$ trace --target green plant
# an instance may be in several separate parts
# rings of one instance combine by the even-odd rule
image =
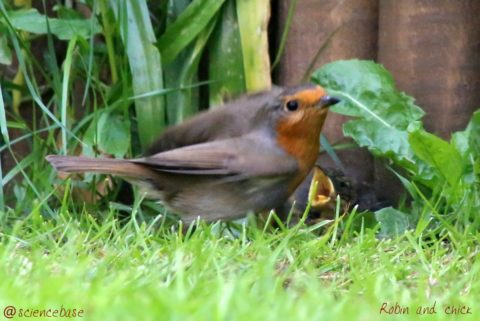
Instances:
[[[450,143],[424,130],[421,119],[424,114],[422,110],[414,104],[414,99],[397,90],[392,77],[384,67],[371,61],[350,60],[333,62],[322,67],[313,74],[312,80],[326,87],[330,93],[344,98],[342,103],[332,108],[333,111],[356,118],[344,124],[343,129],[345,135],[353,138],[358,145],[369,149],[374,155],[388,160],[396,174],[410,195],[413,203],[418,203],[410,215],[406,215],[397,210],[384,209],[377,212],[377,219],[384,224],[386,230],[401,232],[416,226],[419,233],[434,221],[455,224],[460,221],[464,222],[463,228],[478,230],[479,223],[468,208],[480,208],[480,153],[478,149],[480,136],[480,110],[475,113],[465,131],[454,133]]]
[[[1,125],[4,144],[1,151],[9,154],[18,165],[3,175],[2,192],[13,177],[22,174],[24,182],[11,188],[35,194],[44,203],[46,196],[39,191],[45,188],[45,175],[53,176],[44,165],[44,156],[49,153],[125,156],[131,157],[141,154],[166,126],[178,123],[203,109],[220,104],[248,90],[270,87],[270,76],[265,24],[268,16],[268,1],[243,3],[233,0],[214,1],[208,0],[167,1],[157,4],[144,1],[100,0],[83,3],[84,14],[68,6],[57,5],[53,8],[57,17],[51,18],[30,7],[15,7],[7,2],[0,3],[0,63],[11,64],[12,49],[19,62],[17,77],[10,82],[7,78],[2,79],[1,86],[3,92]],[[26,141],[35,142],[30,156],[23,159],[12,146]],[[262,26],[265,30],[262,34],[262,44],[241,35]],[[254,5],[264,10],[257,17],[240,20]],[[6,197],[9,204],[20,204],[23,193],[9,193]],[[73,181],[74,185],[93,182],[91,190],[96,194],[96,180],[88,176],[81,182]],[[35,120],[29,121],[22,114],[30,106]],[[15,128],[23,134],[10,140],[9,134]],[[36,49],[39,44],[47,47],[40,56]],[[65,44],[67,48],[63,55],[58,52],[60,44]],[[205,93],[209,93],[211,99],[203,99]],[[206,59],[206,49],[213,59]],[[257,58],[259,49],[262,53],[261,59]]]

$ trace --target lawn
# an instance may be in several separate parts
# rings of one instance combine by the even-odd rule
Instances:
[[[67,210],[58,210],[56,218],[44,219],[35,212],[22,219],[6,215],[1,216],[0,273],[0,308],[16,307],[17,319],[20,312],[27,316],[50,309],[73,313],[73,309],[83,310],[82,319],[89,320],[478,320],[478,301],[480,297],[480,272],[478,235],[464,235],[452,242],[445,238],[425,240],[411,231],[392,239],[379,239],[375,229],[365,229],[358,232],[339,228],[344,217],[323,227],[329,226],[321,235],[300,225],[285,230],[264,229],[249,222],[227,228],[220,224],[202,224],[193,231],[183,232],[158,227],[160,220],[141,224],[134,218],[122,223],[117,220],[113,210],[100,221],[85,212],[75,215]],[[427,315],[417,315],[419,306]]]

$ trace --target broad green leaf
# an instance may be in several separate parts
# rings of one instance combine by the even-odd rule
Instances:
[[[270,0],[240,0],[236,2],[236,8],[239,26],[240,36],[242,49],[243,61],[247,91],[257,91],[271,88],[270,62],[268,44],[268,24],[270,16]]]
[[[173,24],[168,27],[163,35],[158,39],[157,46],[162,55],[163,63],[167,64],[173,61],[177,55],[203,31],[221,7],[225,0],[194,0],[182,13],[175,21]]]
[[[477,110],[474,114],[467,128],[467,131],[469,131],[469,142],[470,150],[477,156],[475,157],[480,157],[480,110]]]
[[[469,123],[464,131],[457,132],[452,135],[451,144],[455,146],[460,153],[466,165],[464,178],[464,182],[472,187],[476,184],[476,185],[480,186],[480,110],[477,110],[473,115]]]
[[[414,152],[417,156],[431,166],[452,186],[456,186],[458,183],[462,175],[464,167],[464,163],[460,154],[454,146],[434,135],[421,130],[413,131],[409,136],[409,141]]]
[[[12,62],[12,56],[11,49],[9,48],[7,39],[6,35],[1,33],[1,30],[0,32],[0,64],[6,65],[10,65]]]
[[[212,83],[209,87],[210,102],[210,106],[217,106],[222,104],[245,91],[245,82],[243,60],[242,49],[235,5],[235,0],[227,0],[223,8],[217,25],[209,43],[209,77]]]
[[[194,86],[198,81],[198,71],[199,63],[209,38],[216,24],[217,17],[214,17],[209,23],[187,47],[183,49],[171,63],[165,66],[165,78],[167,86],[173,90],[166,95],[167,103],[167,115],[169,124],[174,124],[182,122],[185,118],[189,117],[198,112],[199,108],[198,95],[198,89]],[[182,1],[174,0],[170,0],[168,7],[169,14],[167,23],[174,24],[189,7],[190,1],[186,0]]]
[[[347,122],[343,126],[344,135],[352,137],[361,147],[366,147],[377,156],[386,157],[398,165],[409,170],[411,174],[419,180],[430,185],[434,183],[434,177],[428,166],[413,153],[408,138],[409,132],[422,129],[422,124],[420,120],[424,113],[414,102],[412,98],[397,90],[391,75],[384,67],[371,61],[347,60],[345,61],[337,61],[326,65],[314,72],[312,81],[321,85],[331,94],[342,98],[342,102],[332,107],[332,111],[358,118]]]
[[[174,24],[175,22],[179,17],[186,9],[192,2],[192,0],[168,0],[166,3],[166,14],[165,18],[166,22],[166,28],[167,28]]]
[[[408,141],[408,132],[393,127],[389,128],[379,125],[376,121],[369,119],[355,119],[344,124],[343,129],[344,135],[353,137],[360,147],[367,147],[374,155],[386,157],[405,167],[416,171],[415,158]]]
[[[98,123],[98,145],[101,150],[114,155],[117,159],[126,155],[130,145],[130,122],[122,116],[117,114],[108,113],[104,113]]]
[[[95,21],[93,30],[92,28],[90,19],[68,19],[48,18],[49,28],[50,26],[50,32],[62,40],[69,40],[75,36],[79,36],[84,38],[88,38],[95,34],[99,33],[101,29],[97,21]],[[8,12],[8,16],[14,28],[34,34],[44,34],[48,33],[48,30],[46,21],[47,17],[45,15],[41,14],[35,9],[30,9],[26,10],[17,10]],[[0,23],[2,23],[2,19],[0,19]],[[93,16],[92,19],[96,19]]]
[[[198,37],[192,45],[187,51],[188,54],[184,57],[183,63],[177,75],[177,88],[179,89],[170,94],[176,96],[176,100],[175,104],[171,106],[175,109],[175,123],[179,123],[198,112],[199,108],[197,95],[198,95],[198,88],[194,88],[192,85],[197,81],[197,76],[200,59],[209,37],[212,31],[216,21],[214,19]]]
[[[351,60],[344,60],[330,63],[315,71],[312,77],[312,81],[321,85],[325,88],[344,97],[343,102],[332,107],[332,111],[351,116],[375,120],[378,124],[388,128],[396,128],[405,130],[411,123],[420,120],[424,113],[419,107],[414,104],[414,99],[398,91],[395,86],[393,79],[389,72],[382,66],[371,61]]]
[[[6,25],[8,26],[9,35],[18,61],[19,67],[19,73],[16,74],[20,75],[21,74],[25,81],[25,84],[32,98],[36,104],[42,111],[46,115],[57,125],[61,128],[63,128],[62,124],[57,118],[43,102],[40,96],[40,94],[34,80],[32,80],[30,76],[28,71],[30,67],[30,63],[29,59],[25,59],[23,50],[21,49],[20,40],[17,34],[11,28],[11,22],[3,4],[0,0],[0,10],[3,17],[7,21]],[[70,134],[75,140],[79,141],[78,137],[74,133],[69,131]],[[33,191],[38,194],[36,189],[32,184],[31,187]],[[14,101],[13,97],[11,101]]]
[[[193,44],[189,44],[169,63],[164,66],[164,75],[165,87],[173,89],[165,94],[166,104],[167,124],[175,124],[180,123],[183,118],[185,108],[192,108],[192,106],[186,106],[182,104],[182,97],[186,93],[181,92],[180,85],[182,81],[179,76],[186,69],[190,67],[185,64],[191,54],[192,50]],[[168,29],[179,17],[186,9],[191,4],[191,0],[168,0],[167,5],[166,28]]]
[[[64,5],[58,4],[57,4],[52,7],[53,11],[55,11],[57,16],[62,19],[82,19],[84,18],[80,12],[81,11],[76,10],[72,7],[68,7]]]
[[[134,95],[137,96],[158,90],[163,89],[163,83],[161,59],[160,54],[154,45],[155,41],[155,37],[150,19],[147,5],[145,0],[132,1],[112,0],[115,15],[120,27],[120,33],[126,49],[132,77],[132,83]],[[139,98],[135,99],[135,107],[139,133],[140,142],[143,150],[147,149],[165,127],[165,109],[163,96],[151,96],[149,97]]]
[[[397,236],[403,233],[410,228],[410,217],[406,214],[402,212],[391,207],[387,207],[382,209],[375,212],[375,219],[379,222],[380,226],[380,237],[392,237]]]
[[[113,155],[117,158],[120,158],[125,156],[130,146],[130,122],[122,115],[116,113],[104,111],[100,115],[97,122],[92,122],[92,123],[87,130],[84,137],[84,141],[88,144],[85,154],[90,155],[94,151],[89,148],[95,146],[100,152]]]
[[[457,132],[452,135],[452,144],[456,146],[457,149],[465,159],[470,153],[475,155],[480,156],[480,110],[477,110],[473,115],[469,123],[464,131]]]

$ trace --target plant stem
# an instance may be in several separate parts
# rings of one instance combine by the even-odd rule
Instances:
[[[118,80],[118,75],[116,67],[115,51],[113,43],[113,37],[112,39],[113,31],[112,26],[108,17],[108,9],[106,3],[107,0],[100,0],[99,2],[100,6],[100,10],[102,18],[104,35],[106,43],[107,48],[107,52],[111,73],[112,83],[116,83]]]

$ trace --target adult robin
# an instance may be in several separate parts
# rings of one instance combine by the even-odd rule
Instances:
[[[199,217],[205,221],[228,220],[239,218],[251,211],[257,213],[278,207],[291,195],[313,167],[318,156],[320,131],[327,115],[328,107],[338,102],[337,98],[328,96],[322,87],[314,85],[304,85],[286,89],[278,88],[244,97],[218,108],[202,113],[179,125],[167,129],[150,150],[147,157],[132,159],[115,159],[49,155],[46,159],[60,172],[95,172],[121,176],[128,181],[148,188],[150,196],[160,200],[187,224]]]

